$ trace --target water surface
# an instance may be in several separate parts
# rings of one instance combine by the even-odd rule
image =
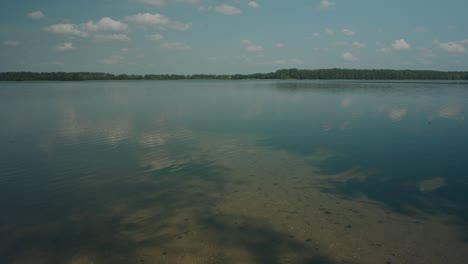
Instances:
[[[118,82],[70,82],[0,83],[0,263],[9,263],[331,263],[466,263],[468,256],[468,143],[465,113],[468,106],[468,84],[444,82],[280,81],[122,81]]]

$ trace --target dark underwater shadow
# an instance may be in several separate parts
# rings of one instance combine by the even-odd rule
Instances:
[[[115,175],[104,175],[83,181],[78,180],[73,182],[78,188],[68,188],[68,195],[62,195],[60,200],[49,200],[42,210],[26,211],[1,221],[0,257],[1,263],[45,263],[49,264],[76,263],[156,263],[160,261],[141,254],[140,248],[152,248],[160,255],[162,260],[168,255],[183,254],[182,249],[174,246],[181,239],[190,235],[192,225],[200,226],[205,234],[203,241],[216,246],[223,263],[237,263],[236,259],[232,259],[222,255],[233,250],[240,250],[248,254],[254,263],[281,263],[285,256],[293,255],[297,257],[293,263],[333,264],[332,259],[313,249],[311,243],[295,239],[269,226],[265,220],[253,219],[235,215],[225,215],[215,212],[214,208],[221,199],[227,182],[226,169],[208,162],[193,161],[158,169],[149,167],[141,168],[142,175],[123,175],[114,170]],[[235,224],[231,219],[237,219]]]
[[[419,149],[413,148],[407,153],[401,153],[398,148],[391,147],[387,150],[383,150],[378,154],[372,146],[371,151],[367,149],[357,149],[341,148],[332,155],[319,163],[315,162],[310,164],[322,176],[319,191],[337,195],[344,199],[352,199],[364,196],[382,206],[387,210],[397,213],[421,219],[431,215],[451,216],[455,218],[453,224],[459,226],[464,232],[465,241],[468,242],[468,186],[465,164],[467,164],[466,158],[463,154],[456,151],[450,151],[450,156],[435,149]],[[283,136],[277,136],[256,141],[258,146],[288,151],[306,158],[316,154],[317,148],[313,146],[312,142],[301,142],[301,138],[290,138],[284,139]],[[345,180],[337,179],[336,175],[345,174],[355,168],[361,168],[368,171],[366,177],[350,178]],[[434,189],[425,190],[420,183],[437,176],[442,179],[442,183]],[[438,162],[428,162],[429,159]]]
[[[287,262],[287,263],[310,264],[332,264],[337,262],[319,252],[319,248],[314,245],[314,241],[302,241],[287,234],[275,231],[266,221],[234,215],[208,215],[199,218],[200,224],[208,229],[211,236],[206,238],[223,248],[230,249],[240,249],[247,252],[251,255],[253,263],[263,263],[274,264]],[[237,263],[232,261],[222,262],[225,263]],[[348,262],[340,261],[340,263],[352,263]]]
[[[82,171],[69,172],[60,184],[60,190],[50,184],[51,177],[38,164],[36,168],[36,177],[41,179],[34,184],[42,186],[27,186],[30,191],[30,197],[26,197],[24,192],[10,192],[2,194],[0,225],[1,236],[0,243],[0,263],[13,263],[33,257],[39,263],[66,263],[81,255],[91,255],[100,263],[134,263],[138,258],[136,251],[141,245],[157,245],[166,243],[170,238],[159,232],[169,225],[178,225],[184,222],[173,220],[184,211],[187,215],[208,211],[221,197],[226,179],[224,169],[207,162],[187,162],[178,166],[171,166],[157,170],[141,167],[137,160],[119,157],[113,157],[121,163],[117,167],[112,160],[100,163],[101,170],[90,175],[81,175]],[[95,167],[93,159],[89,159],[85,164]],[[36,255],[44,259],[42,262]]]

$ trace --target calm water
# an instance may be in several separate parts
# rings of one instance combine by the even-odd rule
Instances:
[[[465,117],[468,106],[468,84],[416,82],[280,81],[217,81],[0,83],[0,263],[71,263],[331,263],[468,263],[468,128]]]

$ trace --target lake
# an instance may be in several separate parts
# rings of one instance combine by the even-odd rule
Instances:
[[[0,83],[0,263],[26,264],[137,263],[298,263],[334,264],[415,263],[468,263],[468,128],[465,118],[468,107],[468,83],[442,82],[298,81],[143,81],[93,82],[72,82]]]

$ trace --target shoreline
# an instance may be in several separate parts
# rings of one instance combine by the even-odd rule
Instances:
[[[136,74],[116,74],[96,72],[0,72],[0,81],[93,81],[142,80],[355,80],[378,81],[468,81],[468,71],[442,71],[420,70],[397,70],[375,69],[368,70],[364,69],[318,69],[314,70],[306,69],[282,69],[274,72],[264,73],[242,74]]]

